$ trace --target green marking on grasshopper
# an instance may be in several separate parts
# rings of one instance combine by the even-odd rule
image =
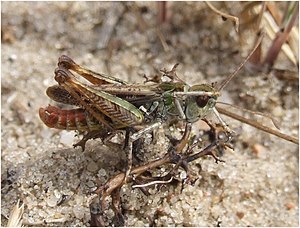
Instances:
[[[198,120],[198,119],[202,119],[208,115],[215,106],[218,96],[217,94],[216,94],[212,96],[202,95],[204,96],[197,95],[199,96],[189,96],[186,100],[186,109],[185,114],[188,122],[194,122]],[[196,91],[215,92],[215,89],[211,86],[204,84],[200,85],[191,86],[190,91]]]

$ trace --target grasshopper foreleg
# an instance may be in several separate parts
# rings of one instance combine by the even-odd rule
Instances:
[[[179,113],[181,119],[185,120],[186,119],[186,115],[185,115],[181,105],[179,101],[175,95],[174,100],[175,106],[177,109]]]
[[[220,122],[220,123],[226,132],[229,133],[229,138],[230,136],[231,138],[232,134],[236,133],[234,131],[230,129],[223,119],[221,117],[219,114],[219,113],[215,107],[213,108],[212,109],[215,115]]]

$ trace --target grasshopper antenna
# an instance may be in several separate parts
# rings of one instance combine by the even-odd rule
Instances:
[[[236,105],[231,104],[223,102],[217,102],[217,104],[226,105],[236,109],[242,110],[242,111],[250,113],[253,115],[257,115],[265,117],[271,120],[274,126],[279,130],[280,130],[280,128],[278,120],[277,120],[269,114],[264,113],[256,111],[254,111],[240,107]],[[217,108],[218,110],[218,107]]]
[[[255,46],[248,56],[246,58],[239,66],[228,78],[224,80],[218,89],[218,91],[221,91],[232,79],[232,78],[236,76],[236,75],[245,64],[250,58],[256,50],[260,44],[262,40],[263,36],[264,38],[264,33],[261,33],[259,37]]]
[[[296,144],[299,144],[299,139],[295,137],[284,134],[276,130],[270,128],[257,122],[253,120],[251,120],[236,114],[220,107],[217,108],[217,109],[220,113],[235,119],[241,122],[245,123],[258,129],[269,133],[278,137],[286,140]]]

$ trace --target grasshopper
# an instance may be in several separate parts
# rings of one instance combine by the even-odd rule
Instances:
[[[191,87],[180,81],[176,82],[154,83],[150,85],[139,84],[133,85],[112,77],[105,75],[96,73],[80,66],[67,56],[61,56],[58,63],[58,67],[55,71],[55,80],[60,84],[48,88],[46,92],[49,97],[58,102],[79,106],[82,108],[67,110],[63,110],[57,107],[51,106],[44,108],[40,108],[39,112],[41,120],[49,127],[59,129],[85,131],[89,132],[80,144],[84,150],[85,142],[94,134],[98,134],[102,135],[118,130],[133,128],[147,124],[148,126],[130,136],[128,144],[128,161],[129,165],[128,172],[130,172],[132,161],[132,146],[135,141],[140,138],[146,133],[160,126],[171,114],[180,116],[184,119],[191,123],[200,118],[204,118],[214,106],[215,102],[219,93],[208,85],[199,85]],[[71,71],[76,72],[87,80],[93,84],[91,85],[85,84],[79,81]],[[174,96],[186,95],[190,92],[193,97],[187,97],[187,103],[184,114],[182,106],[185,100]],[[202,109],[196,109],[199,104]],[[199,98],[195,99],[195,93]]]
[[[217,100],[221,91],[243,66],[255,50],[259,43],[259,41],[255,48],[233,73],[226,79],[221,84],[219,88],[215,88],[214,85],[203,84],[190,86],[177,77],[175,70],[177,65],[170,71],[163,70],[164,75],[172,81],[168,82],[154,81],[150,84],[130,84],[117,78],[103,74],[96,73],[77,64],[70,58],[64,55],[59,58],[58,62],[58,66],[55,71],[55,79],[59,84],[49,87],[46,92],[49,97],[55,101],[80,107],[75,109],[65,110],[53,106],[49,106],[45,108],[40,108],[39,113],[41,119],[48,127],[53,128],[69,130],[77,130],[81,132],[88,132],[79,143],[73,146],[81,146],[84,151],[85,144],[88,139],[107,136],[118,130],[134,130],[133,134],[127,138],[126,143],[128,158],[128,163],[127,176],[129,175],[132,165],[132,157],[133,143],[140,138],[146,133],[150,132],[172,117],[178,117],[187,123],[187,134],[189,134],[192,123],[200,119],[204,120],[209,113],[213,112],[219,120],[221,125],[226,133],[229,141],[232,137],[233,132],[222,119],[219,114],[220,112],[249,124],[257,128],[268,132],[295,143],[299,140],[291,136],[286,135],[262,125],[254,121],[250,121],[222,108],[216,107]],[[88,81],[90,84],[81,82],[72,72],[76,73]]]

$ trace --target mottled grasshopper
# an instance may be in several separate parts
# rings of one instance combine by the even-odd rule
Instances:
[[[144,134],[160,126],[162,122],[169,118],[170,114],[178,115],[185,119],[190,123],[200,118],[204,118],[209,111],[214,108],[215,101],[219,93],[212,88],[214,87],[207,85],[199,85],[191,87],[180,81],[176,82],[154,83],[150,85],[138,84],[134,85],[108,76],[96,73],[81,67],[67,56],[61,56],[59,59],[58,67],[55,71],[55,80],[60,84],[48,88],[47,93],[49,97],[58,102],[79,106],[82,108],[67,110],[63,110],[57,107],[51,106],[44,108],[40,108],[39,112],[41,120],[49,127],[60,129],[85,131],[89,132],[82,143],[76,144],[82,146],[83,150],[86,140],[93,135],[98,134],[102,135],[120,129],[127,129],[131,127],[136,129],[140,126],[148,125],[147,127],[133,134],[129,137],[128,148],[128,162],[130,171],[132,160],[132,144]],[[70,70],[74,71],[92,83],[92,85],[85,84],[76,79]],[[192,95],[185,100],[179,96],[187,96]],[[198,105],[202,107],[197,109]],[[183,105],[187,106],[183,109]]]
[[[128,155],[128,174],[130,173],[132,161],[132,152],[133,142],[140,138],[147,132],[149,132],[158,127],[165,121],[171,117],[175,116],[186,121],[188,126],[186,131],[190,131],[190,127],[192,123],[200,119],[204,119],[208,113],[213,112],[219,120],[229,140],[232,132],[221,118],[218,111],[227,115],[231,116],[260,129],[276,135],[287,140],[298,143],[297,139],[266,127],[253,121],[237,117],[235,114],[220,108],[216,108],[216,103],[221,91],[242,67],[254,51],[255,48],[233,74],[232,74],[223,82],[219,88],[214,88],[214,86],[205,84],[190,86],[177,77],[175,70],[176,66],[170,71],[163,71],[165,76],[172,80],[168,82],[157,81],[150,84],[131,84],[116,78],[102,74],[97,73],[82,67],[66,56],[59,57],[58,67],[55,71],[55,80],[60,84],[47,88],[47,95],[55,101],[80,107],[80,108],[68,110],[63,110],[57,107],[51,106],[44,108],[40,108],[39,112],[41,120],[49,127],[60,129],[84,131],[88,132],[84,137],[82,141],[78,143],[84,150],[85,143],[88,139],[105,135],[110,134],[117,130],[123,130],[134,129],[135,131],[128,139],[127,145]],[[83,83],[76,78],[72,71],[77,73],[92,84],[87,84]]]

